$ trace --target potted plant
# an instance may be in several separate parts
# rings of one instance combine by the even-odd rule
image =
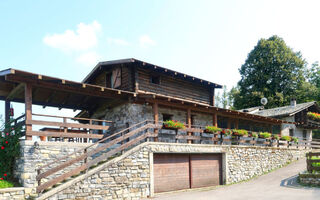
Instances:
[[[207,133],[214,133],[212,134],[216,133],[221,132],[222,129],[215,126],[206,126],[204,132]]]
[[[292,137],[291,140],[292,141],[295,143],[298,143],[299,139],[296,137]]]
[[[233,129],[232,132],[233,132],[233,136],[244,136],[248,135],[248,131],[247,130],[239,129]]]
[[[185,125],[183,123],[179,122],[176,120],[168,120],[163,122],[163,127],[166,129],[175,129],[173,130],[181,129],[185,129]]]
[[[222,134],[226,136],[233,134],[231,133],[233,132],[229,129],[224,129],[221,131],[221,135]]]
[[[281,136],[280,140],[285,141],[291,141],[291,137],[289,136]]]
[[[259,138],[268,139],[270,139],[272,134],[267,132],[260,132],[259,134]]]
[[[308,118],[309,118],[315,121],[320,121],[320,114],[319,113],[309,112],[307,114]]]
[[[280,139],[280,135],[272,135],[272,139],[275,140],[279,140]]]
[[[256,138],[258,138],[258,134],[254,132],[251,132],[249,135],[249,137]]]

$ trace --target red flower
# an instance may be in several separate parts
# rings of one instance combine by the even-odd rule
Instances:
[[[6,133],[7,137],[9,134],[10,133]]]
[[[1,148],[3,151],[5,147],[3,146],[1,146]]]
[[[8,141],[5,141],[6,144],[8,144]]]
[[[6,177],[7,175],[5,172],[4,176]]]
[[[1,180],[5,180],[2,178],[0,178]]]

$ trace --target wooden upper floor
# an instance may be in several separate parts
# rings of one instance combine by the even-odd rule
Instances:
[[[222,86],[214,83],[181,73],[134,59],[123,59],[114,61],[100,62],[82,82],[97,85],[109,88],[119,89],[133,92],[152,95],[152,94],[163,95],[167,97],[179,98],[213,106],[214,104],[214,93],[216,88],[221,88]]]

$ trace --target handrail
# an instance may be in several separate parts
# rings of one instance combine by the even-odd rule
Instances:
[[[96,119],[86,118],[70,117],[59,116],[51,115],[40,114],[32,113],[32,115],[37,116],[47,117],[58,118],[63,118],[75,120],[82,120],[89,121],[93,120],[91,121],[103,122],[112,123],[112,121],[106,120]]]
[[[37,170],[40,170],[50,165],[54,164],[58,161],[60,161],[71,156],[76,154],[96,145],[120,134],[135,127],[144,123],[148,121],[154,121],[152,120],[145,120],[143,121],[133,125],[132,126],[115,133],[96,142],[86,147],[80,149],[72,153],[60,158],[57,158],[53,161],[45,165],[38,168]]]
[[[87,163],[87,158],[108,148],[116,144],[124,141],[130,137],[147,129],[151,128],[155,128],[158,126],[151,123],[147,123],[139,128],[137,128],[129,132],[124,135],[106,143],[101,146],[96,148],[89,152],[85,151],[83,154],[76,157],[67,161],[62,164],[50,169],[47,171],[40,174],[40,170],[45,167],[57,162],[53,162],[41,167],[37,170],[38,172],[36,179],[38,182],[37,192],[40,192],[49,187],[65,179],[82,171],[103,160],[116,153],[129,147],[130,146],[135,144],[148,137],[149,133],[141,135],[134,139],[121,145],[121,146],[106,153],[94,159]],[[85,159],[85,163],[78,167],[64,174],[54,178],[42,184],[40,183],[41,179],[45,178],[71,165],[80,161]],[[135,127],[151,120],[146,120],[136,124],[124,130],[120,131],[97,142],[89,146],[93,146],[102,142],[108,139],[118,135],[123,132],[131,129],[129,128]],[[64,158],[68,157],[73,154],[69,154],[69,155],[64,157]],[[82,149],[88,149],[88,146]],[[78,150],[78,152],[82,150]],[[61,157],[60,160],[61,162]]]

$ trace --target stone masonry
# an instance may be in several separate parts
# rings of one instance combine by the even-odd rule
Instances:
[[[101,165],[98,170],[94,168],[90,170],[78,181],[65,186],[62,185],[52,190],[53,194],[45,198],[38,198],[41,199],[126,199],[140,199],[149,196],[153,196],[154,191],[153,174],[153,153],[222,153],[223,177],[223,183],[228,184],[243,181],[263,174],[269,171],[285,165],[290,162],[298,159],[304,157],[306,150],[300,149],[291,149],[270,147],[236,146],[197,144],[179,144],[146,142],[128,151],[115,159]]]

